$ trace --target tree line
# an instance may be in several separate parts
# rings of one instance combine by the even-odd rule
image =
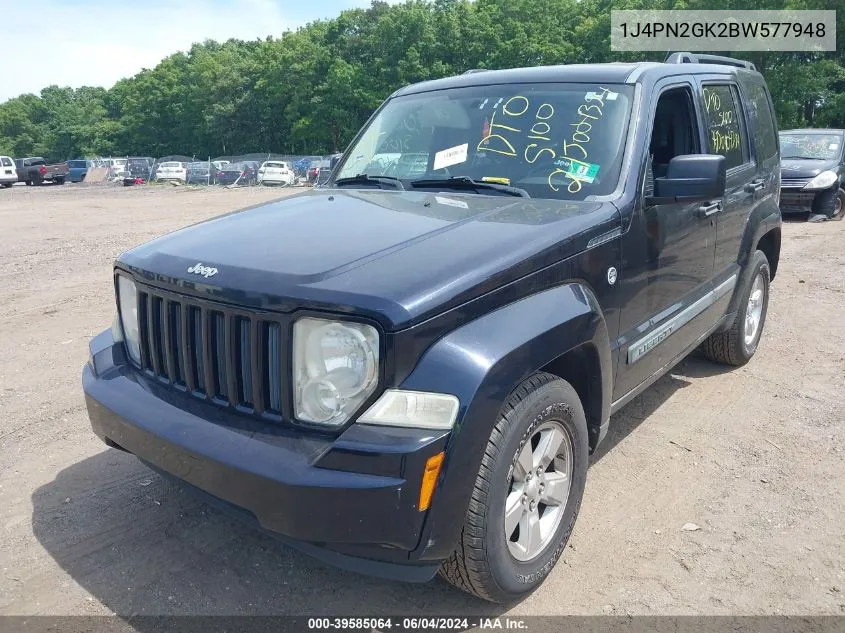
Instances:
[[[494,69],[540,65],[664,59],[662,53],[615,53],[610,50],[610,9],[827,9],[828,0],[413,0],[395,6],[376,0],[366,9],[345,10],[335,19],[319,21],[265,40],[196,43],[189,51],[175,53],[153,67],[121,80],[111,88],[48,86],[39,95],[25,94],[0,104],[0,153],[15,156],[42,155],[54,161],[86,156],[195,154],[199,156],[261,152],[321,154],[342,150],[376,107],[396,89],[407,84],[460,73],[472,68]],[[780,127],[815,126],[845,127],[845,46],[833,53],[749,53],[736,55],[753,61],[765,76],[771,90]],[[837,11],[838,33],[845,33],[845,11]]]

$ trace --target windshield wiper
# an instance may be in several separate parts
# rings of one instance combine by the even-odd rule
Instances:
[[[441,187],[458,189],[481,190],[492,190],[499,191],[507,195],[529,198],[528,192],[523,189],[502,184],[475,180],[468,177],[459,176],[443,179],[424,179],[412,181],[409,185],[420,188]]]
[[[406,190],[400,179],[392,176],[370,175],[363,173],[354,176],[342,178],[335,180],[333,184],[337,186],[341,186],[349,184],[381,184],[385,182],[393,185],[400,190]]]
[[[812,160],[824,160],[819,158],[814,157],[802,156],[782,156],[781,159],[785,159],[789,160],[793,159]]]

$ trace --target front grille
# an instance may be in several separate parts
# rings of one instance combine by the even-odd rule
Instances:
[[[138,289],[141,369],[162,382],[200,398],[208,399],[222,406],[232,407],[248,413],[282,415],[286,392],[283,341],[287,326],[283,316],[254,312],[139,285]]]
[[[781,188],[792,189],[801,189],[810,182],[811,178],[802,178],[792,179],[782,178],[781,183]]]

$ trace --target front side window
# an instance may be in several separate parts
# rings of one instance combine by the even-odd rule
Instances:
[[[582,200],[589,196],[609,194],[617,187],[633,95],[633,86],[568,83],[493,85],[450,89],[399,97],[390,101],[373,120],[355,145],[345,154],[346,158],[336,176],[336,181],[363,175],[399,179],[405,188],[415,189],[415,181],[459,179],[506,185],[522,190],[531,197]],[[478,193],[496,195],[494,191],[478,189]]]
[[[742,127],[741,115],[738,109],[734,90],[728,85],[708,85],[703,88],[702,94],[704,101],[708,141],[711,153],[726,156],[726,168],[729,170],[745,163],[749,154],[745,142],[744,131]]]
[[[810,133],[781,133],[780,138],[782,159],[808,159],[833,160],[842,155],[843,147],[843,135],[835,133]]]

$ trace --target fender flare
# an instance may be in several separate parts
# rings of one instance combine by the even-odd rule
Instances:
[[[437,341],[423,356],[413,371],[401,384],[402,389],[448,393],[459,397],[460,406],[455,425],[446,446],[446,455],[437,485],[432,506],[427,515],[418,547],[410,556],[416,560],[443,560],[451,554],[461,531],[483,455],[501,406],[515,387],[528,376],[570,351],[585,344],[592,344],[597,352],[602,375],[601,424],[606,429],[612,392],[613,366],[607,326],[596,297],[586,284],[573,282],[540,292],[496,310],[457,329]]]
[[[740,277],[734,289],[726,314],[731,315],[719,329],[721,331],[726,331],[732,326],[735,314],[738,310],[742,292],[748,272],[747,265],[751,257],[756,250],[761,238],[773,229],[780,227],[782,223],[780,211],[776,206],[773,210],[768,210],[763,205],[759,205],[746,221],[740,248],[740,256],[738,262],[740,269]]]

